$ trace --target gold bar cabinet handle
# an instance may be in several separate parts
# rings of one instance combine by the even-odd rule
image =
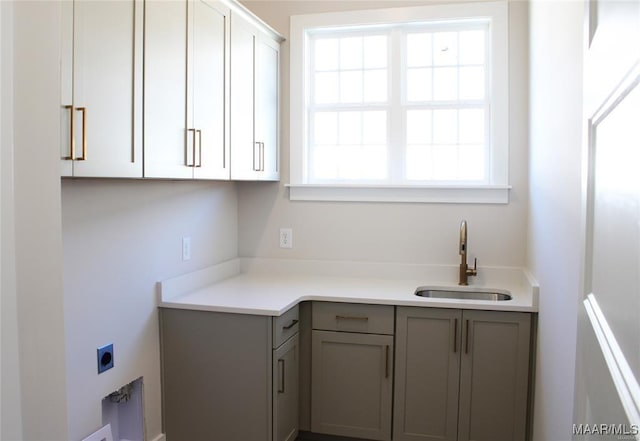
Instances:
[[[82,153],[81,157],[74,159],[83,161],[87,159],[87,149],[86,126],[86,117],[87,111],[86,107],[77,107],[76,110],[82,113]]]
[[[283,359],[279,359],[278,362],[280,374],[279,377],[279,382],[278,393],[285,393],[285,360]]]
[[[385,348],[385,378],[388,378],[389,376],[389,355],[390,349],[389,345],[386,345]]]
[[[261,142],[261,148],[260,152],[261,154],[260,158],[261,166],[261,171],[264,171],[265,169],[265,163],[264,159],[265,151],[265,143],[263,142]]]
[[[186,133],[192,132],[193,134],[192,142],[193,160],[193,165],[189,164],[188,157],[188,152],[189,148],[188,146],[188,142],[186,143],[185,152],[185,166],[190,167],[194,167],[195,165],[195,161],[196,139],[196,129],[194,128],[188,128]]]
[[[454,335],[453,352],[456,353],[457,351],[457,338],[458,324],[458,320],[456,317],[454,320]]]
[[[368,317],[352,316],[337,315],[335,316],[336,320],[349,320],[366,321],[364,322],[368,321]]]
[[[469,349],[469,320],[466,320],[466,325],[465,323],[466,328],[465,333],[465,354],[467,354]]]
[[[299,323],[299,320],[295,319],[290,323],[291,324],[282,327],[283,330],[288,330],[292,328],[297,324]]]
[[[198,165],[195,166],[199,168],[202,167],[202,130],[199,129],[195,131],[198,135],[198,154],[199,158],[198,161]],[[195,163],[195,155],[194,157],[194,165]]]
[[[193,132],[193,137],[192,150],[192,154],[193,164],[190,166],[195,167],[196,167],[197,163],[196,162],[196,140],[198,129],[197,131],[194,127]]]
[[[256,145],[258,148],[258,161],[260,157],[260,145],[261,143],[256,141],[255,143],[254,141],[253,156],[253,170],[256,171],[260,171],[260,164],[259,162],[257,168],[256,166]]]
[[[70,122],[69,127],[69,156],[64,157],[61,159],[68,160],[73,160],[75,156],[75,149],[74,124],[75,110],[73,105],[64,105],[64,109],[71,111],[69,113]]]

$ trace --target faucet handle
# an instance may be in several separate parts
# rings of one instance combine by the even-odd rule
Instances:
[[[476,276],[477,274],[477,258],[474,258],[474,265],[473,269],[467,269],[467,275],[472,276]]]

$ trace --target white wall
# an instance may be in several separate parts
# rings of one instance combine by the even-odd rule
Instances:
[[[139,377],[144,376],[144,397],[147,439],[154,440],[161,432],[161,399],[159,338],[156,293],[156,282],[171,277],[208,266],[237,256],[237,197],[234,183],[65,179],[62,185],[62,214],[64,249],[64,270],[68,417],[70,439],[81,439],[101,425],[101,398]],[[96,348],[113,342],[115,367],[103,374],[97,375]],[[182,236],[190,236],[192,241],[192,260],[182,262]]]
[[[535,0],[530,5],[530,31],[532,36],[530,44],[530,192],[528,265],[540,283],[540,303],[534,422],[534,439],[542,441],[559,441],[571,439],[572,428],[577,309],[580,283],[581,203],[582,46],[583,2],[577,1],[554,2]]]
[[[1,92],[0,103],[0,217],[0,294],[1,351],[0,355],[0,440],[20,440],[22,436],[18,333],[15,257],[14,192],[13,177],[13,54],[13,7],[11,2],[0,2],[0,88]]]
[[[478,256],[479,266],[523,266],[525,259],[527,188],[527,40],[526,25],[527,5],[523,2],[512,2],[510,6],[512,24],[510,32],[510,76],[511,154],[510,159],[511,203],[507,205],[469,205],[370,203],[289,202],[285,185],[289,180],[289,42],[283,43],[281,54],[282,89],[281,124],[281,182],[273,184],[244,183],[239,185],[239,255],[244,256],[393,262],[457,264],[459,224],[464,217],[469,221],[471,258]],[[355,9],[427,4],[434,2],[418,1],[336,2],[332,1],[246,1],[245,5],[287,38],[289,34],[289,16],[297,14]],[[278,243],[279,227],[291,227],[293,231],[293,250],[281,250]]]
[[[15,144],[13,201],[5,196],[11,183],[5,127],[5,54],[2,50],[2,282],[2,402],[18,388],[5,389],[6,337],[19,338],[22,389],[14,415],[22,413],[24,432],[20,434],[20,423],[5,427],[6,405],[3,409],[2,439],[13,428],[17,439],[42,440],[79,439],[99,426],[101,396],[138,376],[145,376],[148,439],[153,439],[160,431],[159,357],[154,282],[235,256],[237,246],[242,256],[283,257],[431,263],[456,263],[458,222],[464,216],[470,221],[470,250],[483,265],[529,265],[542,284],[534,438],[546,441],[570,439],[579,257],[581,46],[582,3],[534,1],[530,8],[532,41],[529,49],[526,42],[527,4],[512,2],[511,81],[511,204],[502,206],[322,203],[290,203],[284,185],[288,180],[288,43],[283,44],[282,182],[268,184],[235,184],[80,180],[65,180],[62,189],[58,175],[58,91],[56,39],[38,38],[33,29],[45,29],[44,35],[58,35],[57,6],[48,2],[21,2],[16,6],[15,39],[17,58],[15,64]],[[406,2],[247,1],[247,5],[286,36],[290,14],[368,7],[398,6]],[[115,343],[115,369],[97,377],[95,347],[108,342]],[[15,287],[7,287],[5,256],[13,251],[5,233],[15,218]],[[280,226],[294,227],[294,249],[278,249],[278,230]],[[193,260],[185,265],[180,260],[180,239],[184,234],[193,237]],[[527,131],[527,53],[531,50],[531,137]],[[4,321],[13,299],[17,316]],[[527,144],[530,140],[530,184],[527,166]],[[8,352],[17,351],[15,339]],[[2,45],[7,31],[3,21]]]
[[[67,425],[65,353],[62,268],[62,246],[60,208],[60,185],[57,142],[59,138],[58,43],[59,27],[58,7],[55,2],[33,1],[14,3],[14,89],[14,171],[15,263],[21,382],[21,403],[23,439],[31,441],[68,440]]]
[[[102,425],[101,400],[107,394],[142,375],[144,379],[146,434],[151,441],[161,434],[161,403],[159,338],[155,288],[157,281],[237,256],[237,197],[235,183],[114,180],[61,180],[59,174],[59,123],[60,89],[59,66],[60,2],[1,2],[2,86],[2,167],[0,171],[2,214],[2,440],[56,441],[79,440]],[[115,367],[98,377],[96,348],[111,341],[115,346]],[[181,237],[192,237],[192,260],[181,262]],[[13,21],[7,12],[14,9]],[[13,73],[13,85],[7,82]]]

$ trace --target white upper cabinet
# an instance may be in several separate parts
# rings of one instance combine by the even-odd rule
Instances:
[[[201,0],[151,1],[137,0],[76,0],[61,2],[63,28],[61,50],[61,176],[131,178],[279,180],[279,45],[282,38],[236,1]]]
[[[219,3],[194,0],[189,23],[193,23],[193,31],[189,33],[190,40],[188,57],[190,92],[188,96],[191,100],[187,105],[189,128],[197,137],[197,148],[191,150],[198,155],[193,160],[194,166],[194,178],[203,179],[229,179],[230,175],[229,160],[228,127],[228,118],[229,90],[227,83],[229,76],[229,9],[222,7]]]
[[[187,92],[187,71],[186,67],[187,53],[187,1],[177,1],[175,2],[147,2],[145,16],[145,123],[144,132],[145,152],[144,173],[145,177],[165,178],[192,178],[193,169],[187,166],[187,146],[187,114],[186,110]]]
[[[142,28],[143,0],[103,1],[76,0],[72,2],[61,2],[63,25],[61,63],[61,176],[88,177],[116,177],[129,178],[142,177]]]
[[[232,14],[231,33],[231,151],[231,180],[279,180],[279,39],[258,29],[255,25],[246,20],[241,14]]]
[[[147,2],[145,22],[145,151],[144,174],[148,178],[209,179],[229,179],[228,111],[229,101],[229,9],[218,1],[189,0],[178,2]]]
[[[279,43],[263,34],[259,40],[258,50],[259,60],[258,65],[256,104],[256,140],[262,143],[262,171],[259,178],[266,180],[278,180],[280,176],[279,159]]]

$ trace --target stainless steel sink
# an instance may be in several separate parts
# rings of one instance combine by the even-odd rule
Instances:
[[[447,299],[481,300],[488,301],[507,301],[512,299],[512,296],[506,292],[464,290],[447,289],[427,287],[420,287],[416,290],[415,295],[428,298]]]

